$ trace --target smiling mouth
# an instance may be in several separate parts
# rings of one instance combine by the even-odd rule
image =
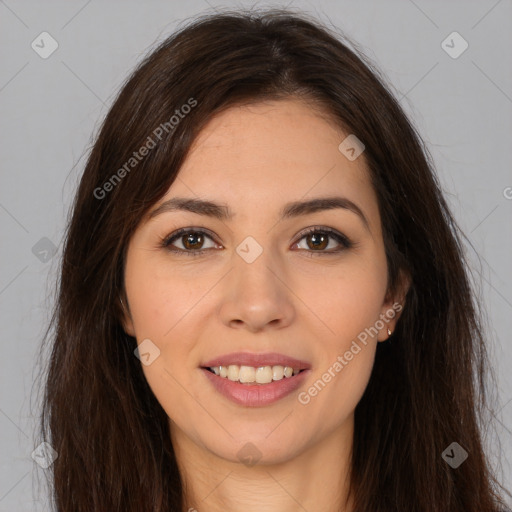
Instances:
[[[228,365],[226,366],[202,367],[206,370],[222,378],[243,384],[267,384],[284,379],[289,379],[304,371],[304,369],[293,368],[289,366],[276,365],[255,367],[240,365]]]

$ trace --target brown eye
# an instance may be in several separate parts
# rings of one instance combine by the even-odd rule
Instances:
[[[214,240],[209,234],[202,230],[187,229],[183,228],[172,234],[163,241],[162,246],[172,252],[190,255],[198,255],[204,252],[208,249],[215,247],[215,244],[205,248],[204,246],[206,239]]]
[[[329,239],[329,235],[326,235],[320,232],[315,232],[315,233],[308,235],[305,237],[308,241],[308,247],[312,249],[325,249],[328,245]]]
[[[181,238],[183,246],[187,249],[194,250],[201,249],[201,246],[204,241],[204,237],[198,232],[193,232],[182,236]]]
[[[330,228],[325,228],[313,227],[304,233],[297,244],[296,244],[299,249],[304,249],[312,255],[315,253],[328,255],[338,253],[346,249],[350,248],[354,245],[347,237],[336,231]],[[300,247],[300,241],[304,239],[306,240],[306,247]],[[331,240],[335,241],[334,247],[331,247],[330,250],[324,250],[329,247]],[[337,242],[338,247],[335,246]]]
[[[349,240],[346,236],[330,228],[317,227],[313,227],[304,232],[299,240],[294,246],[300,249],[304,249],[309,256],[337,254],[354,246],[354,243]],[[202,229],[182,228],[164,239],[161,246],[170,252],[187,255],[196,256],[206,253],[208,249],[212,249],[216,247],[215,243],[211,234]],[[204,247],[207,238],[213,242],[210,247]],[[300,247],[300,242],[306,238],[306,247]],[[327,250],[332,241],[336,242],[333,247]]]

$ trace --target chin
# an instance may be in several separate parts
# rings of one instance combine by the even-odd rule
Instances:
[[[256,465],[272,465],[284,463],[296,457],[302,452],[297,439],[289,436],[281,436],[272,434],[268,435],[269,429],[264,434],[260,433],[245,431],[244,435],[233,439],[227,436],[225,442],[219,443],[217,438],[203,444],[214,455],[230,462],[243,465],[249,467]]]

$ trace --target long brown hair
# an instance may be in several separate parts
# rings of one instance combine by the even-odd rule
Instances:
[[[290,10],[240,11],[200,16],[161,43],[141,63],[125,83],[103,123],[92,148],[76,194],[65,239],[58,294],[52,320],[45,339],[51,341],[40,426],[41,439],[51,444],[58,454],[51,468],[52,496],[57,512],[182,512],[184,491],[171,442],[167,415],[151,391],[134,352],[136,340],[122,331],[120,297],[124,297],[124,261],[127,245],[141,218],[166,192],[175,179],[194,138],[213,115],[238,103],[295,97],[310,102],[365,144],[364,156],[378,198],[389,272],[389,290],[397,290],[401,270],[412,278],[404,309],[390,343],[378,343],[373,373],[355,413],[355,430],[351,469],[351,489],[356,511],[493,512],[504,504],[483,448],[482,427],[487,406],[486,379],[489,369],[480,314],[471,285],[459,229],[443,197],[428,150],[373,64],[345,37],[326,28],[305,15]],[[441,454],[454,441],[470,455],[456,470],[446,463]],[[150,141],[154,143],[147,154],[133,163],[133,153]]]

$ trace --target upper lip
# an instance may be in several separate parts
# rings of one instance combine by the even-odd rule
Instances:
[[[296,369],[310,369],[311,365],[306,362],[283,354],[275,353],[258,353],[237,352],[218,356],[202,364],[201,366],[208,368],[219,366],[237,365],[244,366],[260,367],[265,366],[273,366],[277,365],[286,366]]]

